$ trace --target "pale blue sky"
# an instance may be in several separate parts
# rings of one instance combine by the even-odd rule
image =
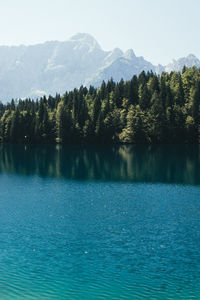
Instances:
[[[120,48],[124,51],[130,48],[134,50],[137,56],[141,56],[155,64],[159,63],[166,64],[173,58],[178,58],[193,53],[200,59],[200,0],[90,0],[0,0],[0,26],[1,30],[0,39],[0,45],[36,44],[49,40],[66,40],[79,31],[89,33],[94,36],[104,50],[111,50],[116,47]]]

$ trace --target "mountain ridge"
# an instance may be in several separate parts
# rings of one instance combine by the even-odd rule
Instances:
[[[143,71],[152,71],[156,73],[176,71],[181,71],[184,65],[188,67],[195,66],[200,68],[200,61],[194,54],[190,54],[186,57],[175,60],[165,66],[161,65],[155,66],[141,56],[136,56],[132,48],[124,52],[120,48],[116,48],[110,51],[104,51],[94,37],[85,33],[77,33],[68,40],[63,42],[55,41],[49,41],[39,44],[27,46],[23,45],[17,46],[0,46],[0,100],[3,102],[18,98],[27,98],[25,97],[35,98],[50,94],[63,93],[67,90],[69,91],[82,85],[86,86],[93,85],[97,88],[103,80],[108,81],[111,77],[116,81],[122,79],[127,80],[131,79],[133,75],[138,75]]]

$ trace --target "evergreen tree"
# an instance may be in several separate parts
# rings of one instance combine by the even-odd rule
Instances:
[[[132,143],[200,143],[200,69],[193,68],[184,68],[182,72],[163,73],[159,76],[151,72],[142,72],[138,77],[134,75],[132,79],[125,82],[122,80],[118,83],[113,83],[112,77],[106,84],[104,81],[99,89],[92,87],[88,89],[82,86],[78,89],[67,92],[62,96],[58,94],[55,96],[43,97],[38,100],[34,101],[28,98],[24,100],[20,99],[6,104],[0,103],[0,142],[23,143],[80,143],[84,142],[95,143],[100,142],[115,143],[119,142]]]

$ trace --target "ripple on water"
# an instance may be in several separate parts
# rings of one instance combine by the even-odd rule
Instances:
[[[92,182],[81,182],[30,177],[18,177],[12,176],[3,178],[0,182],[0,193],[4,195],[0,200],[0,299],[6,300],[15,299],[114,299],[198,299],[200,292],[200,281],[199,277],[200,265],[200,203],[196,196],[200,194],[200,187],[175,185]],[[20,180],[24,181],[23,193],[18,189]],[[7,194],[4,189],[9,190]]]

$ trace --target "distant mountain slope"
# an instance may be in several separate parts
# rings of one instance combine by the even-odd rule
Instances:
[[[69,40],[64,42],[53,41],[31,46],[0,46],[0,100],[4,102],[13,98],[21,98],[28,97],[35,98],[47,94],[63,93],[67,90],[71,90],[82,85],[90,85],[99,86],[103,80],[109,80],[112,76],[115,81],[122,79],[128,80],[135,74],[137,75],[143,71],[151,71],[159,73],[163,71],[182,70],[183,65],[190,66],[195,65],[199,68],[200,62],[195,56],[191,54],[186,58],[182,58],[176,61],[174,60],[166,66],[154,66],[142,57],[137,57],[131,49],[124,53],[118,48],[111,51],[103,51],[97,41],[90,34],[78,33]]]
[[[200,67],[200,61],[195,55],[191,54],[190,54],[186,57],[184,57],[177,60],[172,60],[172,62],[168,64],[165,68],[166,73],[167,72],[176,71],[182,71],[183,67],[183,66],[190,67],[194,66],[199,67]]]
[[[115,81],[119,81],[122,77],[125,81],[131,79],[134,74],[139,75],[143,70],[146,71],[151,71],[155,72],[155,68],[151,63],[147,61],[142,57],[136,57],[132,49],[129,49],[128,51],[121,55],[117,58],[109,63],[105,65],[96,72],[89,82],[86,81],[86,85],[91,84],[95,86],[99,86],[103,80],[108,80],[112,77]]]

